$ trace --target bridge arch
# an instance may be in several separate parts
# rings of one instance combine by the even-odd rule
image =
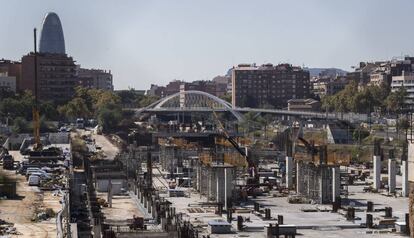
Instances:
[[[232,105],[228,102],[224,100],[206,92],[194,90],[187,91],[183,91],[170,95],[155,102],[144,108],[144,110],[157,109],[161,110],[176,109],[180,108],[186,110],[190,110],[194,109],[195,111],[200,110],[211,110],[229,111],[239,121],[243,121],[243,115],[232,108]]]

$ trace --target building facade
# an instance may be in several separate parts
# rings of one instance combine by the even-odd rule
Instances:
[[[293,99],[307,99],[310,95],[310,81],[309,72],[297,67],[287,64],[282,64],[274,66],[270,64],[260,66],[252,65],[240,65],[232,70],[232,103],[234,107],[271,108],[287,108],[288,100]]]
[[[394,92],[398,91],[399,89],[403,88],[406,90],[407,94],[405,102],[408,105],[413,106],[414,104],[414,73],[410,72],[407,73],[403,72],[401,76],[393,76],[392,78],[391,87],[391,91]]]
[[[63,31],[61,23],[59,18],[57,14],[52,12],[48,12],[45,16],[43,21],[39,44],[39,52],[46,53],[65,54],[65,44]]]
[[[76,74],[76,68],[75,61],[70,57],[64,54],[58,54],[38,53],[37,59],[38,79],[38,85],[37,83],[39,99],[47,101],[51,101],[59,103],[69,101],[74,95],[75,91],[75,87],[81,85]],[[35,85],[34,80],[35,73],[34,64],[34,54],[31,53],[22,57],[22,71],[21,90],[28,90],[34,92]]]
[[[80,85],[86,88],[95,89],[99,89],[103,90],[112,91],[114,90],[113,83],[113,77],[110,71],[103,70],[99,69],[89,69],[79,68],[77,71],[77,75],[79,78]]]
[[[16,90],[14,91],[20,91],[21,71],[21,62],[14,61],[2,59],[0,59],[0,74],[6,75],[9,77],[15,77],[15,85]]]
[[[0,92],[3,91],[7,91],[16,92],[17,88],[16,87],[16,77],[14,76],[8,76],[8,74],[6,73],[1,73],[0,71]]]
[[[344,89],[347,84],[349,83],[346,77],[339,77],[335,79],[329,79],[331,78],[325,79],[318,79],[312,82],[312,88],[313,94],[318,96],[321,98],[324,96],[328,96],[333,95]]]

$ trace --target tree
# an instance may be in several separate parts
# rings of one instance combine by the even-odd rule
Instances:
[[[230,102],[228,103],[232,103],[232,95],[229,93],[224,94],[223,96],[219,97],[225,101]]]
[[[102,127],[104,131],[110,131],[114,129],[119,123],[121,120],[121,110],[119,106],[109,104],[101,108],[100,109],[98,113],[98,122]]]
[[[22,117],[18,117],[14,119],[12,127],[12,131],[15,133],[25,133],[30,132],[29,122],[24,118]]]
[[[44,116],[45,120],[59,120],[60,116],[58,111],[55,105],[51,102],[42,102],[40,106],[40,115]]]
[[[388,111],[390,112],[397,113],[401,111],[403,109],[406,96],[407,96],[407,92],[405,88],[403,87],[401,88],[399,88],[398,91],[392,92],[391,92],[385,100],[385,104]]]
[[[357,128],[359,129],[355,129],[352,136],[353,136],[354,141],[358,141],[359,142],[364,139],[370,135],[370,133],[367,129],[363,128]]]
[[[141,107],[145,107],[157,101],[158,99],[159,101],[159,97],[151,95],[147,95],[143,97],[139,102],[139,106]]]
[[[64,116],[70,120],[74,120],[77,118],[87,118],[90,116],[91,112],[90,112],[84,99],[82,98],[76,97],[70,101],[66,104],[58,108],[59,113]]]

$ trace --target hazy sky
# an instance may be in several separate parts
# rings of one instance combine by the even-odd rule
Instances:
[[[409,54],[414,55],[414,37],[412,13],[414,8],[414,0],[267,0],[203,0],[120,0],[116,1],[92,0],[61,1],[55,0],[0,0],[0,58],[19,60],[21,56],[32,50],[32,30],[35,26],[40,30],[42,20],[46,12],[53,11],[57,13],[61,20],[65,37],[67,53],[84,67],[93,68],[111,69],[114,76],[115,89],[123,89],[129,86],[138,89],[148,89],[151,83],[164,84],[173,79],[189,81],[210,79],[215,76],[224,74],[229,68],[240,63],[279,63],[284,62],[311,67],[338,67],[348,70],[362,60],[380,60]]]

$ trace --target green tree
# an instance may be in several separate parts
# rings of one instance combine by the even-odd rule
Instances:
[[[77,118],[85,118],[89,117],[91,113],[90,112],[87,106],[87,104],[83,98],[76,97],[70,101],[66,104],[58,108],[59,113],[70,120],[74,120]]]
[[[399,91],[391,92],[385,100],[385,104],[388,111],[393,113],[397,113],[401,111],[402,110],[404,106],[405,98],[407,96],[407,92],[405,88],[403,87],[399,89],[397,90]]]
[[[98,113],[98,121],[99,123],[102,127],[104,131],[109,132],[107,131],[112,131],[118,125],[122,118],[121,114],[121,110],[119,106],[109,104],[101,108],[100,109]]]
[[[219,97],[225,101],[230,102],[228,103],[232,103],[232,95],[229,93],[224,94],[223,96]]]
[[[157,101],[158,99],[159,101],[159,97],[150,95],[147,95],[143,97],[139,102],[139,106],[141,107],[145,107]]]
[[[26,133],[30,132],[30,128],[29,123],[25,118],[21,117],[18,117],[13,120],[12,131],[15,133]]]

